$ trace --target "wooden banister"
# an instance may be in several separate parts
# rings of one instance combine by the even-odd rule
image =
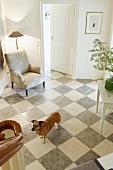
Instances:
[[[23,137],[21,128],[20,124],[15,121],[11,120],[6,120],[1,122],[0,123],[0,166],[1,166],[6,162],[13,156],[22,148],[23,144]],[[3,132],[4,130],[8,130],[9,129],[13,130],[14,134],[15,135],[9,138],[5,138],[5,134]]]

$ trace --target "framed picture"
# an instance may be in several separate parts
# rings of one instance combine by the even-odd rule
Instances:
[[[88,34],[100,34],[101,32],[102,18],[102,14],[104,13],[100,12],[87,12],[86,15],[86,24],[85,33]]]

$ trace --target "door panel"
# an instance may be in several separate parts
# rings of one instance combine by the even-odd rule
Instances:
[[[65,10],[63,7],[55,7],[53,13],[54,11],[53,29],[54,41],[57,43],[61,43],[68,44],[69,42],[69,27],[70,15],[69,17],[70,13],[70,9],[66,8]]]
[[[54,65],[53,66],[54,70],[59,71],[64,73],[69,74],[70,70],[70,64],[69,57],[70,53],[69,49],[65,48],[67,47],[63,48],[65,47],[62,48],[58,46],[57,45],[54,49],[53,47],[53,53],[52,62]]]
[[[71,50],[72,34],[72,29],[71,25],[73,21],[72,12],[72,5],[54,5],[52,6],[51,21],[51,56],[52,64],[51,66],[53,70],[59,71],[67,74],[71,74]]]

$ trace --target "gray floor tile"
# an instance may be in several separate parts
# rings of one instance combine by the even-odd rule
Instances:
[[[0,109],[0,120],[5,120],[10,118],[19,114],[12,106],[7,106],[9,107],[6,107],[2,109]]]
[[[24,138],[24,143],[26,143],[32,140],[37,137],[38,137],[38,133],[37,135],[36,132],[31,131],[32,127],[32,126],[33,125],[29,124],[27,125],[23,127],[22,126],[22,130]]]
[[[82,86],[76,89],[75,90],[83,94],[83,95],[87,95],[93,93],[95,90],[85,85]]]
[[[63,170],[67,168],[68,166],[72,164],[72,162],[66,155],[57,148],[54,149],[48,153],[44,155],[44,156],[37,160],[44,166],[44,168],[47,170]]]
[[[106,139],[109,139],[112,143],[113,141],[113,133]]]
[[[26,166],[30,164],[36,160],[36,159],[26,147],[24,145],[23,149],[23,153],[25,165]]]
[[[88,126],[90,126],[95,123],[99,120],[100,120],[100,117],[96,115],[88,110],[85,111],[76,116],[76,118],[80,120],[82,122]]]
[[[58,129],[53,128],[49,133],[47,136],[48,139],[56,146],[58,146],[66,141],[72,137],[72,135],[66,130],[62,127],[60,125],[60,128]]]
[[[82,164],[91,160],[98,159],[100,156],[93,151],[91,150],[88,152],[80,158],[74,162],[78,165]]]
[[[77,79],[75,80],[83,84],[87,84],[92,82],[94,80],[88,79]]]
[[[37,120],[45,116],[47,116],[37,108],[35,107],[33,108],[28,110],[24,113],[22,113],[22,116],[26,118],[30,123],[32,121],[30,120],[36,119]]]
[[[88,109],[94,106],[96,103],[95,101],[88,97],[84,97],[80,99],[75,102],[77,103],[83,107],[87,109]]]
[[[67,93],[73,90],[69,87],[64,85],[62,85],[56,88],[53,89],[62,94],[63,94]]]
[[[25,100],[21,95],[17,94],[12,94],[14,95],[11,95],[7,97],[4,98],[4,99],[8,104],[12,105],[22,101]]]
[[[38,85],[32,88],[34,89],[34,90],[40,94],[47,91],[51,89],[50,87],[45,84],[45,88],[44,89],[42,84],[41,84],[39,85]]]
[[[62,95],[62,96],[56,98],[51,101],[57,105],[62,108],[63,107],[71,103],[73,101],[68,98]],[[63,101],[63,102],[62,103],[62,101]]]
[[[113,124],[113,113],[109,113],[111,114],[106,115],[105,120],[112,124]]]
[[[76,136],[77,140],[78,138],[79,140],[90,148],[92,149],[93,148],[105,139],[103,136],[99,135],[99,133],[98,133],[91,128],[89,127],[87,128],[78,134]]]
[[[61,77],[56,79],[58,81],[62,83],[63,84],[65,84],[71,81],[72,81],[72,79],[68,77],[64,76]]]
[[[32,104],[35,106],[37,106],[44,103],[48,101],[47,98],[46,98],[39,94],[40,95],[37,95],[28,99],[27,100]]]
[[[61,117],[61,124],[67,121],[72,118],[73,118],[73,116],[64,110],[63,109],[59,109],[58,112],[60,113]]]

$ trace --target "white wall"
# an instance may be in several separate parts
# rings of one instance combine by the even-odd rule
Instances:
[[[9,74],[7,73],[8,71],[8,69],[5,62],[4,63],[3,69],[0,73],[0,94],[8,83],[9,81]],[[5,33],[4,29],[3,16],[2,9],[1,0],[0,2],[0,39],[2,44],[3,54],[5,51],[4,47],[3,49],[4,45],[3,46],[4,43],[4,37]]]
[[[98,71],[93,68],[93,64],[90,60],[90,53],[87,51],[92,48],[92,43],[95,38],[99,38],[100,40],[105,41],[109,43],[110,28],[111,20],[111,14],[113,2],[112,3],[113,0],[80,0],[79,13],[78,37],[78,51],[76,73],[76,77],[79,78],[90,78],[95,79],[103,77],[103,72]],[[18,38],[19,48],[23,48],[27,51],[29,58],[29,60],[33,63],[41,65],[40,48],[40,27],[39,20],[40,16],[39,7],[39,0],[7,0],[3,0],[4,2],[6,14],[7,31],[7,35],[16,29],[24,34],[26,36]],[[86,14],[86,12],[103,12],[102,26],[102,30],[101,34],[85,34]],[[6,38],[5,45],[6,43],[6,49],[7,51],[11,50],[15,50],[15,39],[11,38]],[[39,46],[36,45],[38,44]]]
[[[28,55],[30,62],[31,63],[41,65],[40,50],[40,35],[39,14],[39,0],[17,0],[13,0],[7,1],[9,0],[4,0],[5,10],[6,16],[7,32],[7,36],[5,40],[6,49],[7,53],[9,51],[16,50],[15,38],[9,38],[8,35],[15,30],[17,30],[24,34],[24,36],[18,38],[18,42],[19,48],[24,48],[26,51]]]
[[[110,44],[112,48],[113,46],[113,0],[112,2],[112,14],[111,25],[110,38]]]
[[[92,43],[95,38],[99,38],[100,40],[105,41],[109,44],[111,19],[112,6],[112,2],[113,0],[80,0],[79,18],[78,33],[78,50],[77,63],[76,76],[79,78],[90,78],[95,79],[103,77],[103,72],[100,72],[96,70],[93,68],[93,64],[90,60],[90,54],[87,50],[92,49],[93,44]],[[103,12],[102,23],[102,27],[101,34],[85,34],[86,15],[86,12]]]

